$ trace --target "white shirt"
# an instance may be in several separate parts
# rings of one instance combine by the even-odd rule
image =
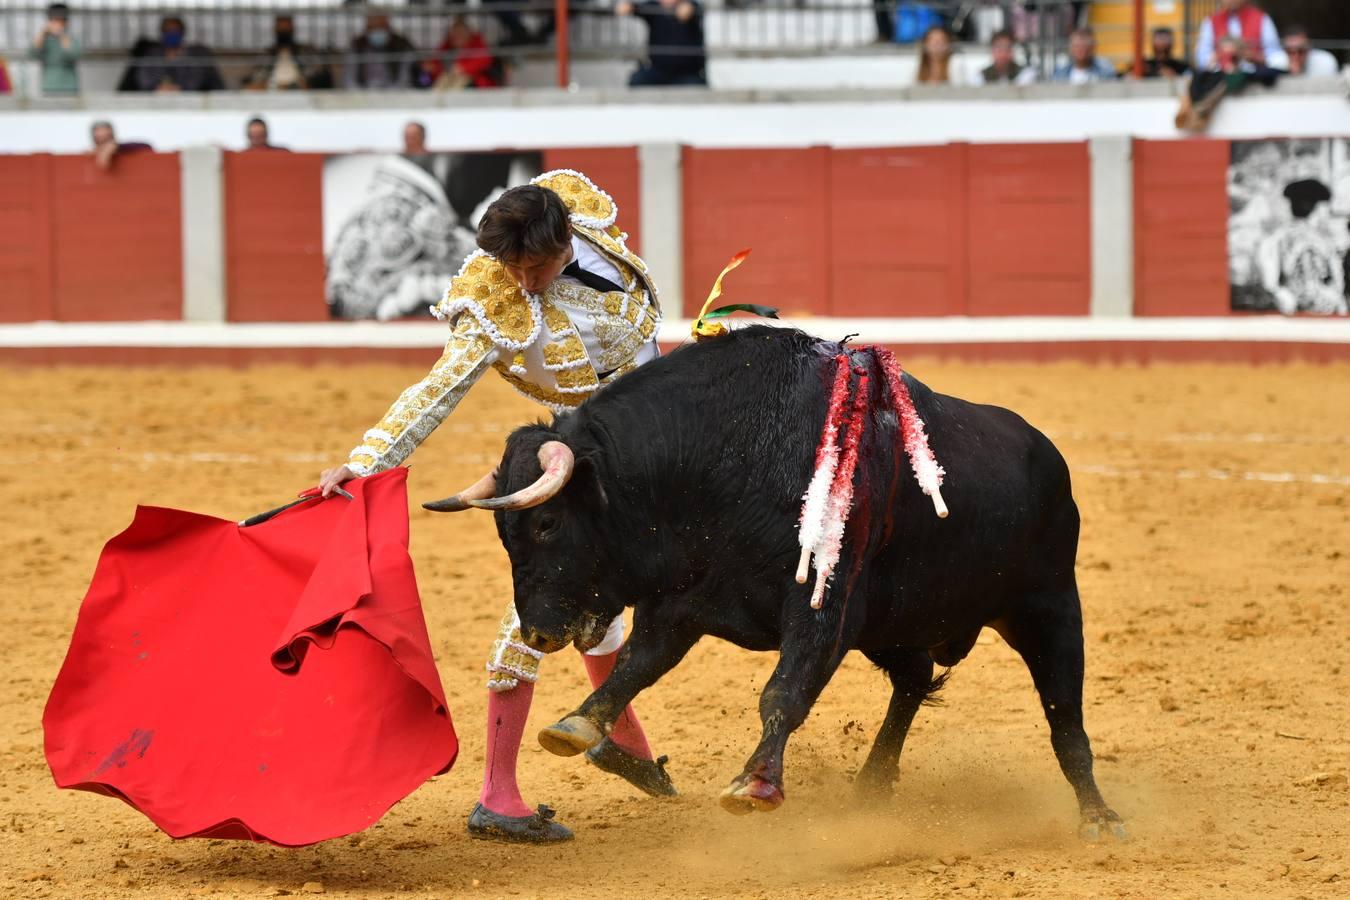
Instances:
[[[565,311],[576,329],[588,356],[600,375],[608,374],[597,364],[604,345],[596,333],[595,315],[589,311],[573,307],[559,294],[551,299]],[[572,239],[573,259],[581,269],[610,281],[622,290],[626,289],[624,278],[616,266],[588,243],[573,234]],[[655,333],[652,338],[633,356],[638,364],[643,364],[659,356]],[[563,273],[557,280],[575,284],[582,284],[579,280]]]
[[[1321,78],[1336,78],[1339,74],[1339,66],[1334,55],[1327,51],[1316,48],[1311,48],[1308,53],[1305,70],[1300,77]]]

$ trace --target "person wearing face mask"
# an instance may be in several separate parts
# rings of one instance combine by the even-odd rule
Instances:
[[[208,91],[224,89],[224,84],[209,49],[199,43],[186,43],[186,25],[182,18],[168,15],[161,20],[159,41],[148,49],[134,64],[134,89],[144,92],[169,93],[188,91]]]
[[[407,89],[413,86],[413,75],[417,62],[415,49],[407,38],[391,30],[388,15],[372,14],[367,16],[365,30],[354,39],[344,64],[344,87],[348,89]]]
[[[298,90],[331,88],[333,84],[332,74],[327,65],[323,63],[317,50],[296,40],[294,18],[289,15],[277,15],[274,20],[274,42],[266,51],[268,59],[251,73],[242,86],[245,90]]]

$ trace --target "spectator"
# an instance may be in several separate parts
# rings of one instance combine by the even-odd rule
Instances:
[[[254,117],[247,122],[246,129],[247,146],[246,151],[283,151],[287,149],[270,143],[269,129],[264,119],[260,117]]]
[[[629,81],[630,86],[666,86],[670,85],[707,86],[706,60],[701,7],[693,0],[660,0],[635,4],[627,0],[621,0],[615,7],[615,13],[620,16],[635,15],[648,26],[648,60],[634,71]]]
[[[1248,59],[1259,65],[1277,66],[1284,62],[1278,35],[1270,17],[1247,0],[1219,0],[1220,10],[1201,22],[1195,54],[1195,65],[1198,70],[1207,70],[1214,66],[1217,41],[1227,35],[1242,40],[1247,48]]]
[[[491,53],[482,34],[470,28],[463,16],[457,16],[451,23],[443,40],[438,47],[438,56],[423,60],[419,66],[417,77],[418,86],[441,89],[486,88],[499,87],[505,82],[505,71],[501,62]]]
[[[1153,56],[1144,61],[1143,70],[1143,78],[1173,78],[1188,74],[1191,70],[1189,65],[1185,60],[1174,57],[1173,52],[1175,35],[1172,29],[1167,27],[1158,27],[1153,30],[1151,37]]]
[[[1339,73],[1339,66],[1335,57],[1327,51],[1312,47],[1307,30],[1303,26],[1293,25],[1286,29],[1283,38],[1283,49],[1287,59],[1287,70],[1290,75],[1303,77],[1322,78],[1335,78]]]
[[[134,152],[151,150],[150,145],[140,142],[119,143],[116,139],[113,127],[109,122],[101,120],[93,123],[91,127],[92,153],[96,166],[105,171],[109,170],[117,157]]]
[[[41,69],[41,90],[45,95],[79,94],[79,80],[76,65],[81,53],[80,43],[68,32],[69,8],[63,3],[53,3],[46,10],[47,20],[42,30],[34,39],[29,56],[39,61]]]
[[[12,93],[12,87],[5,58],[0,55],[0,95],[6,95]]]
[[[920,84],[948,84],[959,83],[960,79],[952,79],[953,35],[944,25],[933,25],[926,30],[922,39],[916,81]]]
[[[1070,33],[1069,52],[1070,61],[1056,68],[1051,77],[1051,81],[1078,84],[1116,80],[1117,74],[1113,67],[1095,54],[1096,48],[1095,33],[1089,28],[1079,28]]]
[[[404,144],[403,154],[410,157],[423,156],[429,154],[426,144],[426,130],[424,125],[417,121],[410,121],[405,125],[403,134]]]
[[[161,20],[159,41],[148,49],[135,65],[134,84],[137,91],[166,93],[183,91],[198,92],[224,89],[223,81],[214,63],[211,51],[203,45],[185,43],[186,27],[184,21],[176,16],[167,16]]]
[[[344,65],[344,86],[348,89],[366,88],[373,89],[404,89],[412,87],[415,64],[415,49],[407,38],[391,30],[388,15],[372,14],[367,16],[365,30],[354,39]]]
[[[1014,35],[1009,31],[997,31],[992,37],[990,45],[991,65],[977,73],[976,83],[984,85],[1001,84],[1011,84],[1024,85],[1036,81],[1036,72],[1033,68],[1020,65],[1014,58]]]
[[[274,18],[274,42],[266,51],[269,59],[253,71],[243,85],[245,90],[262,90],[327,89],[333,86],[332,74],[328,65],[321,60],[317,49],[296,42],[293,16],[279,15]]]
[[[1270,87],[1281,73],[1266,66],[1251,62],[1242,39],[1225,36],[1218,41],[1209,69],[1196,71],[1190,81],[1176,117],[1176,125],[1180,129],[1196,132],[1206,129],[1218,104],[1225,96],[1239,94],[1252,80]]]

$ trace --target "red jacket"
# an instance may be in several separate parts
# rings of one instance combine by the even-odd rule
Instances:
[[[488,48],[486,42],[480,33],[473,32],[466,47],[460,48],[452,48],[448,35],[437,48],[443,57],[428,62],[427,73],[433,81],[441,75],[444,70],[442,59],[445,54],[453,54],[453,68],[467,76],[475,87],[497,87],[502,85],[500,81],[493,73],[495,58]]]
[[[1251,4],[1246,4],[1235,12],[1221,11],[1210,17],[1210,23],[1216,42],[1230,33],[1230,16],[1238,17],[1243,40],[1251,52],[1264,59],[1261,31],[1265,13]]]

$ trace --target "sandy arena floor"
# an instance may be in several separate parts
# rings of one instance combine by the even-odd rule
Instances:
[[[1076,807],[1051,753],[1046,726],[1023,664],[990,631],[953,676],[942,707],[920,712],[902,763],[903,777],[891,810],[870,813],[852,804],[848,783],[881,720],[889,688],[861,656],[848,660],[788,750],[788,803],[777,814],[732,818],[715,801],[756,741],[756,697],[775,660],[708,639],[637,707],[684,796],[657,803],[574,759],[555,758],[528,744],[521,763],[527,801],[552,803],[579,835],[572,845],[530,850],[468,840],[463,827],[482,773],[483,658],[511,584],[489,515],[412,513],[413,547],[431,633],[463,745],[459,766],[416,792],[367,833],[299,851],[220,841],[171,841],[130,808],[103,796],[55,790],[42,755],[41,713],[102,542],[126,526],[137,501],[238,517],[281,503],[344,453],[418,371],[395,368],[214,370],[13,369],[3,370],[0,427],[6,437],[0,492],[9,523],[0,535],[0,659],[0,897],[281,896],[318,881],[326,894],[359,897],[896,896],[1345,897],[1350,890],[1350,545],[1350,368],[979,366],[915,362],[910,368],[937,390],[1014,407],[1055,439],[1071,464],[1084,521],[1079,567],[1087,624],[1086,715],[1104,795],[1126,819],[1134,840],[1091,847],[1075,839]],[[492,375],[414,458],[409,491],[417,502],[466,485],[495,461],[507,430],[540,413]],[[529,734],[583,698],[584,675],[574,652],[548,660]]]

